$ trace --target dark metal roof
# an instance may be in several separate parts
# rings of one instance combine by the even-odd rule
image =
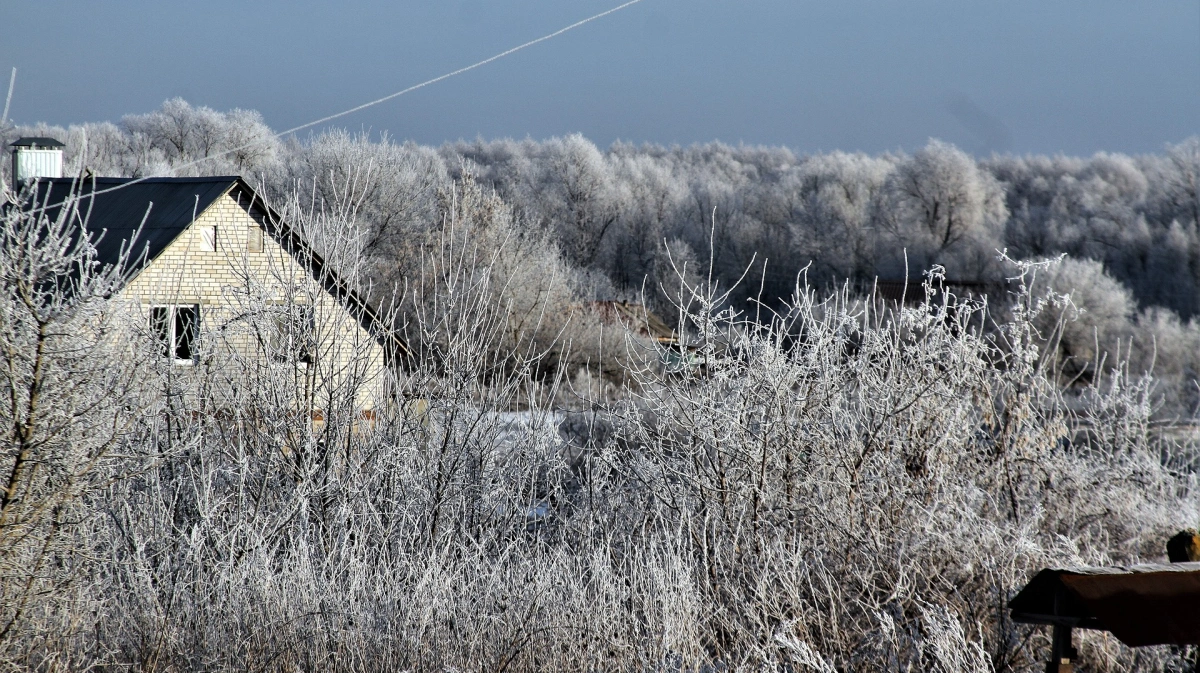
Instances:
[[[65,144],[53,138],[47,137],[23,137],[10,144],[10,147],[30,147],[53,148],[58,148],[65,147]]]
[[[1107,630],[1127,645],[1138,646],[1161,644],[1200,644],[1200,563],[1171,563],[1102,568],[1045,569],[1038,573],[1009,603],[1013,621]]]
[[[53,218],[57,217],[61,203],[75,191],[80,197],[78,212],[95,242],[98,261],[106,265],[118,263],[122,246],[128,244],[145,218],[141,234],[136,240],[132,256],[135,260],[145,254],[145,261],[153,260],[213,203],[239,183],[236,176],[196,178],[150,178],[139,181],[126,178],[99,178],[80,180],[72,178],[54,178],[38,180],[37,204],[48,204],[47,215]]]

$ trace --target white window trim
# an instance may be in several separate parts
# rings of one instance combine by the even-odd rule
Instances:
[[[218,229],[216,225],[197,225],[197,231],[199,242],[198,246],[200,251],[209,252],[215,252],[217,248]]]

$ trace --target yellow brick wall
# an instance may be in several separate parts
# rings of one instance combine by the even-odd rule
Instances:
[[[327,391],[354,384],[359,408],[374,408],[384,395],[387,375],[382,347],[334,297],[324,290],[296,259],[264,232],[262,252],[249,252],[250,229],[263,226],[229,193],[219,199],[126,286],[120,297],[134,302],[148,320],[149,308],[156,305],[200,305],[201,320],[199,358],[206,366],[254,367],[277,379],[292,379],[318,391]],[[296,372],[279,372],[280,365],[265,354],[255,332],[262,324],[264,304],[285,305],[292,302],[311,305],[316,323],[316,361]],[[216,251],[204,251],[199,227],[216,226]]]

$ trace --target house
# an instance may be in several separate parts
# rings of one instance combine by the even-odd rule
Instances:
[[[79,199],[78,216],[94,240],[98,262],[113,265],[131,244],[128,279],[117,298],[132,308],[146,335],[159,344],[159,356],[182,375],[187,367],[255,369],[294,388],[293,401],[280,404],[303,404],[319,416],[337,392],[344,401],[348,386],[358,410],[374,410],[388,395],[392,364],[405,349],[373,307],[327,263],[325,259],[239,176],[186,178],[37,178],[38,202],[54,205],[75,192]]]

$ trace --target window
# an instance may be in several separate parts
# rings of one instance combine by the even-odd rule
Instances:
[[[248,230],[247,248],[249,253],[259,253],[263,252],[264,239],[263,230],[260,226],[255,225],[251,225]]]
[[[217,226],[198,226],[199,242],[199,247],[201,251],[207,251],[211,252],[216,250]]]
[[[269,316],[267,342],[268,351],[275,360],[283,362],[291,361],[309,363],[313,362],[315,324],[311,305],[292,304],[277,306]]]
[[[189,362],[194,359],[199,330],[199,305],[183,305],[181,306],[155,306],[150,308],[150,331],[160,345],[162,355],[178,362]]]

